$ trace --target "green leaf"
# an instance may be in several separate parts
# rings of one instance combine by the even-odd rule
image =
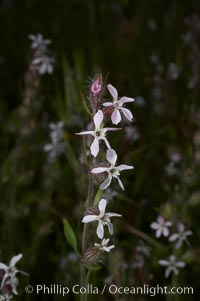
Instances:
[[[76,237],[73,230],[71,226],[67,220],[68,219],[63,219],[64,232],[66,239],[68,242],[72,247],[76,253],[77,255],[78,253],[77,246],[77,242]]]
[[[103,192],[104,191],[99,188],[94,198],[93,206],[97,206],[102,196]]]

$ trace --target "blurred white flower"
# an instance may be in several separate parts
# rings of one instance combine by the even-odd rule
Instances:
[[[157,26],[155,20],[151,18],[152,19],[149,19],[147,23],[150,30],[152,31],[156,31],[157,30]]]
[[[110,234],[113,234],[113,226],[110,220],[110,218],[114,216],[117,217],[121,217],[121,215],[116,213],[106,213],[105,211],[107,203],[107,200],[105,199],[101,199],[98,205],[98,208],[92,208],[98,210],[94,210],[93,214],[89,214],[84,217],[82,221],[83,223],[87,223],[95,221],[99,222],[98,223],[97,230],[96,232],[98,237],[102,239],[103,239],[104,235],[104,227],[106,224],[109,230]]]
[[[175,163],[179,163],[180,162],[182,158],[181,154],[177,151],[170,154],[170,156],[171,161],[173,161]]]
[[[124,188],[123,184],[120,179],[120,171],[133,169],[135,167],[126,165],[123,164],[118,166],[115,166],[117,160],[117,156],[116,152],[112,149],[108,149],[106,155],[106,157],[109,163],[110,163],[110,167],[101,167],[93,168],[91,171],[91,173],[96,174],[103,173],[107,173],[108,175],[106,179],[100,186],[101,189],[104,190],[109,186],[112,180],[112,178],[116,178],[117,179],[119,184],[123,191],[124,189]]]
[[[179,67],[174,63],[173,62],[169,63],[169,65],[167,71],[167,78],[171,80],[175,80],[179,77],[180,71]]]
[[[42,34],[40,33],[39,33],[35,35],[30,34],[29,36],[28,36],[31,41],[32,41],[31,48],[31,49],[35,50],[39,50],[42,53],[46,51],[47,47],[47,45],[51,44],[51,40],[47,39],[44,39]]]
[[[43,56],[36,57],[33,59],[32,64],[36,69],[40,75],[42,75],[46,73],[50,73],[49,74],[53,73],[53,66],[55,61],[54,58],[50,57],[46,55],[41,55]]]
[[[178,231],[180,232],[172,234],[169,238],[170,243],[171,242],[176,241],[175,248],[177,249],[181,247],[184,241],[188,244],[189,244],[187,240],[187,236],[193,235],[191,234],[194,233],[190,230],[185,231],[185,228],[183,224],[181,223],[179,223],[178,226]]]
[[[108,148],[110,148],[110,145],[106,137],[107,130],[108,131],[117,131],[121,129],[117,128],[103,128],[101,127],[103,120],[103,113],[101,110],[97,110],[99,111],[94,115],[93,122],[94,120],[95,129],[92,131],[88,131],[77,133],[75,134],[80,135],[91,135],[95,138],[94,139],[90,147],[91,153],[95,158],[98,155],[99,151],[99,144],[100,140],[103,140]]]
[[[112,123],[114,124],[118,124],[121,120],[121,113],[120,115],[121,111],[125,117],[130,121],[132,121],[133,117],[131,111],[126,108],[123,107],[123,104],[133,102],[134,100],[133,98],[125,97],[118,99],[118,93],[115,87],[110,84],[108,84],[107,87],[110,93],[113,98],[113,102],[107,102],[103,103],[103,106],[108,107],[113,107],[114,110],[111,116]]]
[[[166,167],[165,165],[165,171],[168,176],[172,176],[176,174],[177,174],[178,171],[176,167],[175,166],[175,162],[171,161]]]
[[[126,137],[132,142],[134,142],[139,139],[140,135],[138,130],[136,126],[132,126],[130,125],[126,127],[125,130]]]
[[[166,268],[165,273],[165,277],[168,278],[171,273],[174,273],[176,276],[179,272],[179,268],[181,268],[185,267],[185,263],[182,261],[177,261],[177,260],[176,256],[172,255],[171,255],[168,260],[160,260],[158,261],[161,266],[165,266]]]
[[[95,243],[95,247],[97,247],[99,251],[111,252],[109,251],[115,247],[114,245],[108,246],[109,240],[111,239],[106,239],[104,238],[101,243],[102,244],[99,244]]]
[[[165,221],[165,220],[162,216],[158,216],[157,221],[158,222],[155,222],[151,223],[150,227],[155,230],[156,230],[156,237],[158,238],[162,236],[162,235],[166,237],[169,235],[169,230],[168,228],[172,226],[172,223],[169,221]]]
[[[49,124],[50,132],[51,143],[44,145],[44,151],[48,153],[48,158],[49,162],[52,162],[65,151],[65,142],[63,141],[64,135],[63,126],[64,128],[64,124],[63,122],[59,122],[57,123],[51,123]]]
[[[64,124],[61,120],[60,122],[54,123],[50,123],[49,125],[50,131],[51,129],[50,135],[52,142],[56,144],[57,142],[58,144],[58,142],[63,140],[64,130],[63,131],[64,125]]]

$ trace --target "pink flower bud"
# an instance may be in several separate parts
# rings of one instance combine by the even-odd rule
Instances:
[[[99,75],[97,75],[95,80],[93,82],[90,89],[91,95],[94,97],[98,96],[101,91],[101,88],[103,87],[101,87]]]

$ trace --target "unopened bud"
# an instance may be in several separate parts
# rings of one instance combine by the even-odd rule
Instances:
[[[93,82],[90,89],[91,95],[94,97],[98,96],[101,91],[102,86],[101,88],[100,78],[99,75],[97,75],[95,80]]]
[[[84,254],[83,261],[83,262],[88,264],[93,263],[95,263],[97,260],[100,254],[99,250],[100,249],[96,247],[92,247],[92,248],[87,249]]]

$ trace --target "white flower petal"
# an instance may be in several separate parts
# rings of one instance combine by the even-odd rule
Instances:
[[[114,217],[112,216],[117,217],[121,217],[122,215],[121,214],[113,213],[106,213],[106,216],[110,217]]]
[[[169,261],[165,260],[159,260],[158,263],[162,266],[168,266],[169,265]]]
[[[108,161],[109,162],[113,165],[115,165],[117,159],[117,155],[115,151],[112,149],[108,149],[106,154],[106,158]]]
[[[95,158],[98,154],[99,152],[99,143],[98,139],[95,138],[90,147],[91,153]]]
[[[105,138],[103,139],[108,149],[112,148],[111,147],[109,142],[107,138]]]
[[[160,226],[158,223],[154,222],[150,224],[150,227],[155,230],[156,230],[161,227]]]
[[[176,244],[175,247],[177,249],[178,249],[182,246],[183,240],[181,239],[179,239]]]
[[[98,168],[93,168],[91,171],[92,174],[97,174],[105,172],[108,172],[109,168],[105,167],[96,167]]]
[[[32,62],[33,65],[37,65],[41,63],[42,63],[43,59],[40,57],[36,57]]]
[[[166,227],[164,228],[163,229],[163,234],[166,238],[169,234],[169,231],[167,227]]]
[[[169,237],[169,241],[174,241],[178,239],[179,235],[180,234],[175,234],[177,233],[173,234]]]
[[[111,184],[112,177],[109,176],[100,186],[100,189],[105,190],[108,186],[109,188],[110,182]]]
[[[157,220],[160,225],[164,224],[164,220],[165,221],[163,217],[164,216],[159,215]]]
[[[173,269],[172,267],[168,267],[165,271],[165,278],[168,278]]]
[[[108,229],[110,234],[112,235],[113,233],[113,226],[111,222],[107,222]]]
[[[103,102],[103,106],[108,107],[113,106],[113,103],[111,102],[105,102],[104,104]]]
[[[124,164],[122,164],[118,166],[117,169],[121,171],[124,170],[128,170],[135,169],[133,168],[135,167]]]
[[[118,109],[115,109],[112,114],[111,117],[112,123],[117,125],[121,120],[121,117],[120,113]]]
[[[120,187],[121,187],[122,190],[124,190],[124,187],[122,182],[118,176],[116,176],[117,179]]]
[[[105,213],[105,209],[107,204],[107,200],[105,199],[101,199],[99,202],[98,207],[101,215],[104,215]]]
[[[133,116],[130,110],[126,108],[121,108],[121,110],[126,118],[127,119],[130,121],[132,121],[133,117]]]
[[[185,262],[181,261],[177,262],[176,262],[175,266],[176,264],[176,266],[181,268],[185,267]]]
[[[194,233],[190,230],[184,232],[185,236],[192,235]]]
[[[115,87],[110,84],[109,85],[108,83],[107,88],[115,101],[116,100],[118,99],[118,93]]]
[[[2,270],[6,271],[8,268],[5,264],[1,263],[0,264],[0,270]]]
[[[95,215],[86,215],[82,220],[83,223],[87,223],[95,221],[98,221],[99,220],[99,216]]]
[[[104,130],[103,128],[104,132],[111,131],[118,131],[122,129],[120,128],[104,128]]]
[[[135,99],[131,98],[125,96],[121,98],[120,101],[122,104],[125,103],[134,102],[134,100]]]
[[[177,227],[179,232],[183,232],[185,228],[185,226],[181,223],[179,223]]]
[[[164,224],[168,227],[171,227],[172,226],[172,222],[168,221]]]
[[[86,131],[84,132],[76,133],[76,135],[91,135],[95,132],[93,131]]]
[[[44,151],[47,152],[51,151],[53,149],[53,145],[51,144],[48,144],[44,145]]]
[[[21,254],[15,256],[11,259],[10,264],[10,266],[15,266],[16,263],[21,259],[23,255]]]
[[[160,237],[162,232],[161,228],[159,228],[156,232],[156,237],[159,238]]]
[[[46,72],[47,68],[47,67],[46,63],[43,62],[38,71],[39,71],[40,74],[44,74]]]
[[[166,238],[169,234],[169,231],[167,227],[166,227],[164,228],[163,229],[163,234]]]
[[[99,128],[103,120],[103,112],[100,110],[98,110],[96,114],[94,116],[93,121],[94,119],[95,128]]]
[[[97,232],[96,232],[98,237],[101,239],[103,238],[104,234],[104,228],[102,223],[100,221],[97,228]]]

